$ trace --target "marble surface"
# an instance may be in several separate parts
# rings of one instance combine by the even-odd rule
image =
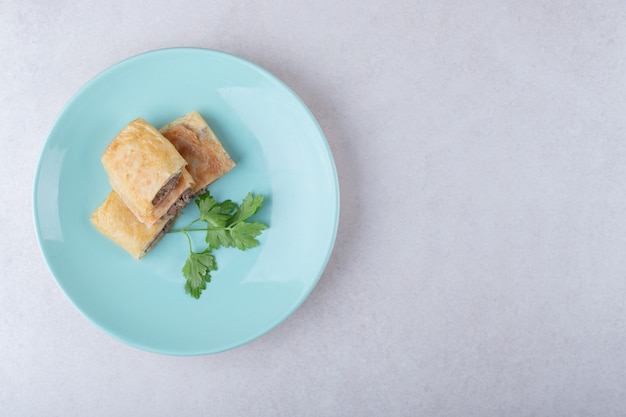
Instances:
[[[0,227],[0,415],[7,416],[418,416],[623,416],[626,389],[626,4],[620,1],[533,1],[520,3],[496,1],[282,1],[242,2],[140,0],[129,2],[2,0],[0,4],[0,177]],[[50,275],[37,244],[32,217],[32,187],[38,156],[47,134],[65,103],[85,82],[110,65],[141,52],[171,46],[207,47],[235,54],[263,66],[287,83],[309,106],[327,136],[339,173],[342,209],[336,245],[326,271],[308,300],[285,322],[257,340],[229,352],[199,357],[171,357],[144,352],[120,343],[95,327],[75,309]]]

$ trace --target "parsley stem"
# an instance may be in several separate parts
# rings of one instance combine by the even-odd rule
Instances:
[[[181,232],[189,229],[191,226],[200,221],[199,217],[198,219],[193,220],[192,222],[180,229],[170,230],[173,232]]]
[[[190,253],[191,252],[193,252],[193,249],[191,239],[188,233],[184,230],[182,230],[182,233],[186,236],[189,246]]]
[[[233,229],[232,226],[228,226],[224,227],[217,227],[197,228],[184,228],[180,229],[170,230],[170,232],[181,232],[187,234],[186,232],[201,231],[212,231],[229,230],[229,231]]]
[[[167,232],[170,233],[184,233],[187,231],[204,230],[202,229],[197,229],[191,228],[192,225],[200,221],[200,219],[196,219],[187,225],[179,229],[171,229]]]

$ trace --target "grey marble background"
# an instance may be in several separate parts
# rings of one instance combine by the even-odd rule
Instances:
[[[0,312],[0,416],[27,416],[624,416],[626,411],[626,5],[621,1],[342,1],[134,1],[0,0]],[[257,63],[281,78],[308,104],[326,134],[337,165],[342,196],[342,210],[336,246],[327,269],[310,298],[283,324],[251,343],[218,355],[185,358],[155,355],[131,348],[102,333],[76,310],[55,283],[37,246],[32,217],[32,187],[37,159],[48,132],[65,103],[91,77],[120,60],[145,51],[170,46],[198,46],[226,51]]]

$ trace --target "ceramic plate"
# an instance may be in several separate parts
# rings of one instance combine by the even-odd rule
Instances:
[[[318,124],[302,101],[277,78],[254,64],[225,53],[205,49],[175,48],[149,52],[127,59],[102,72],[82,88],[63,109],[49,134],[41,154],[34,183],[34,217],[39,242],[50,271],[74,305],[91,321],[117,339],[143,350],[174,355],[200,355],[228,350],[255,339],[283,321],[306,299],[320,278],[332,250],[338,225],[339,195],[337,176],[329,146]],[[265,195],[265,203],[254,219],[270,225],[260,238],[261,246],[244,252],[231,248],[215,251],[219,269],[198,301],[186,294],[181,270],[188,253],[188,244],[182,233],[169,234],[139,262],[100,234],[88,221],[92,212],[103,200],[111,188],[99,158],[108,144],[127,123],[140,116],[158,128],[194,109],[206,119],[238,166],[209,187],[215,198],[239,201],[249,192]],[[176,225],[185,225],[198,214],[194,203],[187,206]],[[196,234],[193,241],[196,250],[203,248],[203,236]]]

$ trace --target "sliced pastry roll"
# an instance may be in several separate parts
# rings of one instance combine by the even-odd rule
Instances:
[[[173,204],[181,198],[190,184],[185,179],[183,173],[187,162],[170,142],[160,134],[158,130],[139,117],[124,127],[108,146],[102,156],[101,161],[108,175],[112,187],[136,217],[148,226],[152,226],[168,212]],[[193,191],[193,183],[190,190]]]
[[[169,229],[174,221],[175,216],[166,216],[151,226],[145,224],[140,222],[124,203],[116,191],[111,191],[101,205],[93,212],[90,220],[95,227],[105,236],[120,246],[136,259],[140,259],[155,246],[158,241],[162,238]]]
[[[217,137],[206,122],[195,110],[180,118],[176,119],[159,130],[168,139],[187,162],[187,168],[195,183],[192,195],[196,195],[205,191],[208,185],[228,172],[236,165],[226,151]]]

